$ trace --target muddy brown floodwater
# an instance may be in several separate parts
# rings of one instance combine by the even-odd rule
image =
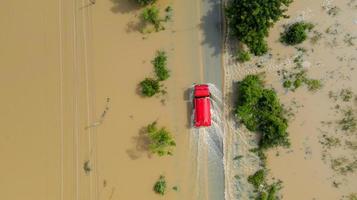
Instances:
[[[334,122],[341,119],[340,114],[336,114],[333,108],[338,104],[329,98],[329,91],[337,92],[343,89],[350,89],[355,95],[357,91],[357,72],[355,68],[357,64],[357,52],[355,44],[349,44],[345,37],[355,38],[357,33],[355,1],[297,1],[291,4],[288,13],[292,18],[282,21],[274,27],[270,40],[272,48],[281,54],[292,51],[293,47],[286,47],[276,42],[282,29],[281,25],[301,19],[315,24],[314,32],[306,42],[299,46],[307,50],[304,54],[304,65],[307,69],[310,77],[320,79],[324,85],[322,89],[316,92],[309,92],[305,88],[299,89],[295,92],[287,92],[282,88],[281,79],[275,74],[266,78],[277,90],[282,101],[286,105],[292,107],[296,110],[294,118],[291,120],[288,131],[290,135],[292,145],[291,149],[281,150],[274,150],[269,153],[268,166],[271,171],[272,176],[282,180],[284,186],[282,190],[283,198],[291,200],[298,199],[341,199],[357,192],[357,173],[353,172],[342,175],[331,168],[331,161],[341,156],[346,157],[352,161],[356,159],[354,151],[346,150],[345,141],[356,141],[356,136],[350,136],[343,138],[347,133],[336,131],[339,127],[335,125],[328,128],[322,126],[322,121],[329,121]],[[322,145],[324,134],[330,137],[339,137],[343,146],[325,151],[330,148]],[[310,39],[319,34],[322,34],[316,43]],[[341,109],[345,109],[345,105],[340,102]],[[355,105],[351,105],[356,115]],[[354,38],[352,43],[357,43]]]
[[[94,113],[93,117],[99,117],[105,105],[106,97],[110,98],[110,108],[105,119],[102,124],[94,129],[96,145],[97,185],[99,199],[157,199],[158,195],[153,192],[153,184],[158,178],[160,174],[165,175],[168,182],[168,192],[164,197],[168,199],[195,199],[194,160],[190,153],[189,135],[188,131],[190,112],[187,89],[192,83],[200,81],[199,59],[198,50],[199,45],[198,34],[198,20],[197,5],[190,0],[178,1],[159,1],[161,11],[168,5],[172,5],[174,14],[173,21],[166,24],[166,31],[144,35],[140,31],[140,10],[129,1],[112,1],[107,0],[98,2],[91,10],[92,18],[90,25],[93,31],[93,49],[91,61],[93,68],[92,87],[95,92]],[[164,97],[142,98],[138,92],[138,83],[145,78],[153,75],[153,68],[151,62],[157,50],[165,50],[168,54],[168,65],[172,75],[164,84],[168,93]],[[147,142],[142,135],[143,128],[155,120],[161,126],[165,126],[174,134],[177,144],[173,156],[161,157],[147,154]],[[179,192],[172,191],[172,186],[178,186]]]
[[[273,149],[268,152],[267,168],[271,177],[282,180],[283,186],[281,191],[282,199],[294,200],[309,199],[322,199],[329,200],[346,199],[351,200],[357,192],[357,161],[355,144],[357,140],[356,130],[346,131],[341,131],[341,126],[337,124],[342,118],[345,109],[351,108],[353,115],[357,115],[356,105],[357,81],[357,57],[356,40],[357,36],[356,13],[356,1],[352,0],[333,1],[313,0],[315,1],[301,0],[292,3],[289,7],[287,13],[291,18],[280,20],[271,30],[267,39],[271,54],[243,64],[236,63],[228,52],[225,56],[225,80],[226,86],[225,93],[229,99],[235,85],[230,82],[241,80],[248,74],[253,74],[265,72],[266,85],[275,89],[282,103],[293,111],[294,115],[290,121],[288,130],[291,142],[291,147],[286,149],[282,148]],[[321,80],[323,87],[315,92],[308,91],[305,87],[299,88],[294,92],[285,90],[282,86],[282,78],[277,72],[283,69],[289,71],[296,65],[293,60],[299,54],[298,47],[303,56],[302,67],[307,70],[308,77]],[[302,20],[313,23],[315,27],[305,42],[295,47],[287,47],[279,42],[280,33],[284,30],[283,26]],[[256,159],[251,155],[244,159],[243,167],[237,167],[230,176],[233,183],[238,182],[233,178],[237,174],[243,177],[255,172]],[[245,146],[253,147],[245,144],[252,141],[244,139],[251,133],[243,129],[233,129],[237,134],[238,141],[232,140],[232,145],[238,146],[236,150],[231,151],[244,156],[248,154]],[[234,195],[239,196],[239,191],[249,191],[249,183],[243,184],[228,187]],[[341,91],[346,89],[352,93],[350,101],[334,100],[335,96],[341,100]],[[235,118],[229,115],[229,123],[234,124]],[[234,109],[228,100],[227,110]],[[256,62],[260,64],[260,68],[256,67]],[[249,172],[244,174],[240,171]]]
[[[175,199],[196,200],[197,189],[195,179],[195,158],[190,152],[189,122],[191,109],[187,90],[192,84],[203,80],[201,70],[199,50],[201,44],[199,40],[199,13],[198,2],[189,0],[173,1],[159,1],[159,6],[162,11],[169,5],[173,7],[173,21],[166,23],[166,30],[158,33],[144,34],[139,32],[141,27],[140,16],[141,9],[128,0],[97,0],[94,4],[86,0],[71,1],[67,0],[51,1],[21,2],[6,0],[2,2],[1,12],[0,83],[2,94],[0,107],[2,124],[0,136],[0,155],[3,161],[0,167],[0,199],[34,199],[38,200],[59,199],[109,199],[160,199],[153,191],[153,185],[160,175],[165,175],[168,185],[166,199]],[[138,92],[138,83],[146,77],[153,76],[153,68],[151,62],[157,50],[165,50],[168,54],[168,66],[172,75],[164,84],[168,93],[163,96],[151,98],[142,98]],[[155,120],[174,134],[177,145],[173,156],[161,157],[148,154],[146,140],[141,136],[144,127]],[[179,187],[177,192],[171,188],[175,186]]]

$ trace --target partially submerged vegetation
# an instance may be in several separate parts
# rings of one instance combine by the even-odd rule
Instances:
[[[248,178],[248,182],[252,184],[257,191],[265,182],[266,176],[266,171],[263,169],[259,169],[261,170],[256,171],[254,174],[249,176]]]
[[[265,150],[273,147],[282,146],[289,146],[289,143],[287,129],[288,125],[287,120],[284,115],[284,111],[283,107],[280,103],[275,91],[264,87],[263,81],[261,75],[248,75],[243,80],[238,83],[238,97],[236,109],[236,113],[239,120],[251,131],[257,132],[260,137],[258,148],[250,150],[253,152],[260,158],[262,168],[257,171],[246,179],[246,180],[254,186],[256,196],[254,198],[257,200],[273,200],[278,199],[277,193],[281,186],[281,182],[279,181],[271,184],[270,185],[266,179],[267,175]]]
[[[228,86],[231,86],[231,82],[248,74],[278,69],[281,83],[285,90],[278,86],[279,94],[283,96],[284,101],[295,97],[306,107],[302,113],[297,114],[291,131],[299,131],[299,136],[294,137],[294,148],[283,152],[279,147],[275,155],[282,157],[271,159],[291,160],[296,162],[301,160],[288,158],[292,151],[297,156],[296,149],[301,148],[301,154],[307,160],[315,160],[321,148],[317,147],[314,139],[317,135],[314,131],[319,130],[324,134],[318,135],[319,139],[323,147],[322,154],[326,156],[324,162],[332,168],[321,174],[315,178],[332,181],[332,186],[340,189],[319,196],[328,198],[329,194],[340,195],[334,199],[355,199],[356,195],[350,196],[356,181],[350,178],[357,173],[357,136],[356,132],[357,108],[357,96],[353,94],[356,86],[354,76],[356,68],[356,58],[351,53],[354,49],[356,35],[348,27],[344,26],[346,18],[351,18],[352,11],[343,12],[334,5],[339,3],[338,7],[344,8],[346,3],[325,1],[330,7],[328,14],[335,17],[333,22],[327,20],[328,24],[320,20],[322,15],[331,20],[332,18],[316,9],[316,5],[308,5],[314,6],[313,15],[322,14],[317,17],[311,15],[301,8],[308,9],[301,3],[296,3],[298,10],[292,10],[294,17],[281,35],[281,41],[284,45],[276,45],[279,48],[290,51],[283,52],[276,49],[262,58],[254,58],[253,62],[243,65],[238,65],[240,69],[236,69],[237,65],[235,61],[244,62],[249,54],[240,50],[248,47],[253,55],[252,50],[245,42],[244,48],[236,48],[234,43],[227,43],[230,55],[226,62],[228,72],[232,73],[228,78]],[[237,197],[241,197],[243,193],[248,195],[254,187],[256,193],[248,198],[244,197],[236,199],[268,199],[270,188],[263,189],[265,184],[263,180],[269,172],[266,168],[265,157],[266,149],[260,147],[263,134],[256,128],[252,128],[257,122],[252,119],[256,114],[254,106],[261,106],[250,99],[252,109],[245,108],[238,111],[236,102],[234,112],[242,123],[250,130],[258,132],[257,139],[243,131],[239,125],[239,133],[235,136],[238,140],[234,144],[236,149],[233,158],[234,167],[239,167],[233,175],[236,179],[234,183]],[[242,21],[247,20],[249,14],[254,18],[253,11],[244,13],[244,5],[230,11],[232,16],[243,16],[242,19],[235,18],[235,25],[229,24],[228,30],[232,35],[234,39],[240,40],[246,36],[243,35],[236,37],[234,31],[244,29],[246,25],[236,25]],[[310,173],[300,172],[292,174],[290,169],[284,169],[275,164],[272,172],[284,179],[292,178],[300,175],[307,180]],[[339,99],[334,106],[320,98],[327,88],[349,87],[330,94]],[[316,117],[325,117],[332,122],[327,130],[316,129]],[[298,49],[299,56],[292,63],[289,57],[293,48]],[[253,99],[261,93],[249,87],[249,98]],[[252,8],[259,7],[253,4],[257,1],[240,1],[240,3],[247,3]],[[238,0],[229,0],[227,9],[231,9],[232,4],[239,4]],[[284,197],[289,199],[293,197],[290,189],[285,191]],[[308,19],[320,26],[315,28],[312,24],[300,19]],[[246,153],[246,145],[258,156]],[[319,94],[308,96],[307,90],[313,92],[320,90]],[[240,83],[235,92],[240,96],[242,92]],[[333,113],[324,113],[329,106],[333,109]],[[314,197],[306,194],[299,194],[306,199]],[[274,44],[276,35],[268,40]],[[259,69],[250,69],[254,66],[265,66]],[[293,94],[289,91],[295,91],[299,88],[303,90]],[[310,75],[310,67],[316,67]],[[291,174],[280,173],[280,169]],[[277,82],[273,76],[272,85]],[[341,190],[346,196],[341,198]],[[246,187],[246,181],[252,184]],[[313,101],[320,106],[313,106]],[[286,45],[298,45],[295,47],[290,47]],[[238,96],[237,103],[241,100]],[[249,170],[245,166],[249,164]],[[275,187],[271,191],[275,193]],[[312,115],[307,117],[306,113]]]
[[[166,191],[167,185],[165,178],[165,176],[161,175],[158,180],[154,185],[153,189],[155,192],[156,193],[162,195],[164,195]]]
[[[286,7],[293,1],[290,0],[232,0],[226,8],[226,16],[230,30],[230,34],[249,47],[251,53],[255,55],[261,55],[265,54],[268,50],[267,43],[264,38],[268,36],[269,30],[274,24],[277,21],[282,17],[288,17],[283,13],[286,11]]]
[[[147,97],[151,97],[160,92],[160,88],[161,88],[159,81],[157,79],[149,78],[145,78],[144,80],[140,82],[141,89],[141,93],[145,96]]]
[[[281,181],[276,182],[272,184],[268,184],[266,178],[267,174],[266,173],[266,169],[263,169],[256,171],[254,174],[248,177],[248,182],[252,184],[257,194],[255,198],[255,200],[277,200],[278,198],[277,192],[281,189]]]
[[[342,130],[346,132],[355,133],[353,132],[357,131],[357,119],[356,115],[351,107],[350,107],[345,110],[343,110],[343,115],[342,119],[339,120],[338,123]]]
[[[314,26],[313,24],[305,22],[301,21],[303,22],[297,22],[286,27],[284,32],[281,35],[280,41],[288,45],[294,45],[299,44],[306,40],[307,38],[307,31],[311,31]]]
[[[258,132],[261,136],[259,147],[262,149],[279,146],[285,146],[289,145],[288,138],[288,134],[286,130],[288,126],[287,120],[283,115],[283,108],[274,90],[265,88],[262,80],[259,75],[249,75],[239,82],[238,91],[238,102],[235,111],[239,120],[251,131]]]
[[[171,155],[173,154],[173,149],[176,145],[176,144],[172,135],[165,127],[159,128],[157,126],[157,122],[153,122],[147,126],[147,131],[150,143],[149,144],[149,149],[151,152],[160,156]]]
[[[167,80],[170,76],[169,71],[167,67],[167,56],[165,51],[157,51],[156,56],[152,62],[152,63],[154,67],[155,73],[157,77],[158,80],[161,81]]]
[[[152,32],[152,28],[148,26],[153,26],[155,31],[157,32],[161,30],[164,30],[165,28],[162,23],[163,21],[160,16],[160,12],[159,8],[153,5],[153,6],[148,7],[143,10],[141,15],[143,20],[144,21],[146,26],[144,27],[143,32],[147,33]]]
[[[295,67],[289,71],[285,70],[278,71],[279,75],[281,75],[283,80],[283,87],[287,89],[288,90],[294,91],[304,85],[308,88],[308,90],[313,92],[319,90],[322,86],[321,80],[309,78],[307,75],[307,70],[303,68],[303,55],[301,54],[298,56],[294,59]]]
[[[162,88],[163,86],[159,83],[162,81],[167,80],[170,76],[170,72],[167,67],[167,56],[165,51],[157,51],[156,56],[151,62],[153,64],[154,70],[156,77],[154,78],[146,78],[142,81],[140,82],[141,92],[142,95],[147,97],[151,97],[159,93],[165,94],[167,92]]]
[[[143,5],[143,6],[155,3],[157,0],[134,0],[141,5]]]
[[[169,21],[173,18],[172,17],[173,10],[171,6],[166,7],[165,11],[165,15],[163,16],[160,15],[160,8],[154,5],[150,5],[149,7],[144,8],[144,9],[141,14],[141,17],[144,23],[143,30],[142,28],[142,33],[150,33],[154,31],[157,32],[161,31],[166,29],[165,28],[164,23]]]
[[[86,160],[83,165],[83,169],[84,171],[87,175],[92,171],[92,166],[91,168],[90,161],[88,160]]]
[[[357,113],[354,106],[356,105],[352,100],[354,96],[353,91],[349,88],[343,88],[336,91],[329,91],[328,96],[336,104],[333,109],[338,118],[331,121],[321,121],[322,127],[321,131],[323,134],[320,142],[323,148],[322,159],[326,164],[328,164],[335,174],[335,179],[332,183],[334,187],[339,188],[342,183],[341,176],[344,177],[351,175],[357,172],[357,157],[355,156],[357,152]],[[324,129],[325,126],[328,129]],[[337,155],[336,152],[340,152]],[[346,197],[345,199],[351,199]]]
[[[237,53],[236,57],[237,55],[237,60],[240,62],[245,62],[250,60],[250,56],[249,52],[241,50]]]

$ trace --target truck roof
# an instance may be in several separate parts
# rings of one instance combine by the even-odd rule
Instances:
[[[206,126],[210,126],[211,124],[211,120],[210,105],[210,101],[209,97],[204,97],[202,98],[196,98],[194,99],[195,109],[195,126],[197,127]]]

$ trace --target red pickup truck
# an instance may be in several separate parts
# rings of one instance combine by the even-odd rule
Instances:
[[[194,108],[194,126],[197,127],[206,127],[211,126],[211,112],[210,107],[211,109],[210,93],[208,85],[204,84],[199,84],[201,85],[195,85],[194,88],[194,98],[193,102]]]

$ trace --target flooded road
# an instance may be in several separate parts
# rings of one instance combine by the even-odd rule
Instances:
[[[141,34],[141,9],[130,0],[100,0],[94,4],[86,0],[37,1],[30,3],[6,1],[2,7],[0,24],[3,28],[0,39],[2,43],[1,52],[1,88],[3,95],[0,108],[3,114],[1,119],[4,123],[0,136],[0,155],[5,159],[0,168],[1,177],[0,184],[3,189],[0,195],[1,199],[32,199],[41,200],[56,199],[60,200],[137,199],[153,200],[158,198],[151,188],[160,175],[165,175],[168,183],[167,199],[197,200],[201,182],[197,182],[198,172],[196,162],[198,158],[190,141],[191,136],[190,115],[192,111],[191,100],[187,94],[187,90],[192,84],[208,80],[220,85],[219,78],[206,78],[220,73],[218,66],[213,74],[203,75],[211,70],[203,70],[202,60],[206,60],[204,65],[212,67],[219,65],[217,52],[211,59],[212,49],[216,49],[217,43],[212,47],[203,33],[211,29],[202,27],[199,1],[186,0],[174,1],[159,1],[158,6],[162,11],[168,6],[172,6],[174,15],[173,20],[165,24],[166,30],[158,33]],[[138,83],[145,78],[153,75],[153,68],[151,62],[157,50],[166,50],[168,57],[168,66],[171,73],[171,78],[163,83],[168,94],[152,98],[143,98],[138,91]],[[160,126],[164,126],[174,134],[177,145],[173,156],[159,157],[148,153],[147,142],[142,136],[143,127],[156,120]],[[219,164],[221,156],[214,145],[221,147],[221,136],[217,137],[207,132],[209,143],[214,143],[212,150],[219,156],[217,160],[208,159],[209,172],[217,170],[217,179],[221,180],[222,168]],[[202,199],[221,199],[208,197],[221,196],[223,184],[212,175],[209,188],[215,188],[216,193],[202,195]],[[202,44],[206,46],[206,58],[202,59]],[[177,185],[178,191],[172,190]],[[210,179],[207,175],[204,180]]]
[[[223,106],[222,101],[222,92],[214,85],[209,83],[209,87],[211,94],[211,112],[212,124],[210,127],[192,128],[190,137],[191,145],[195,146],[191,152],[197,158],[196,163],[197,174],[196,183],[199,188],[196,199],[221,200],[225,199],[224,169],[225,171],[224,160],[224,123],[222,119],[223,114],[222,110]],[[194,116],[192,112],[192,120]]]
[[[200,23],[201,28],[202,52],[202,61],[204,69],[204,81],[207,83],[211,83],[221,90],[223,86],[222,50],[223,44],[223,29],[222,8],[222,4],[221,0],[200,0],[201,25]]]

